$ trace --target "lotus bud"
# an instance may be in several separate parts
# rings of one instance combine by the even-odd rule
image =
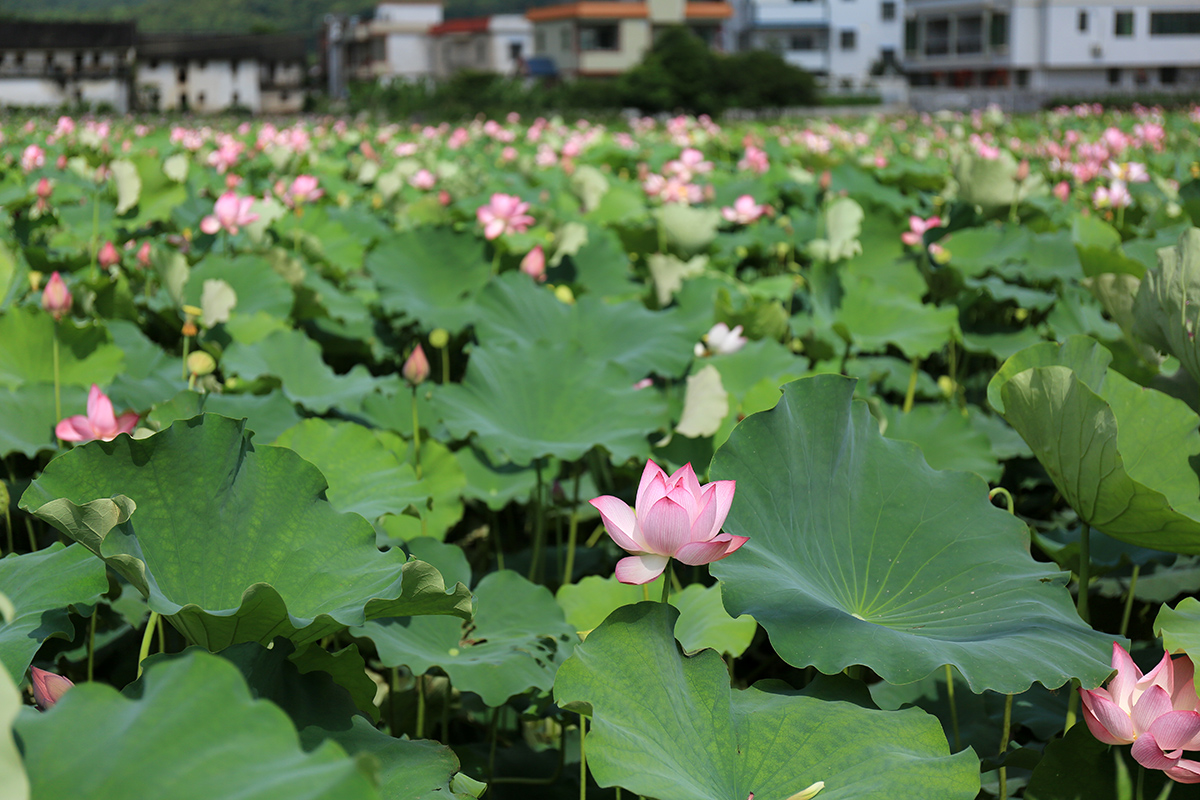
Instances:
[[[32,666],[31,671],[31,680],[35,702],[41,711],[49,710],[74,684],[71,680],[59,675]]]
[[[41,287],[41,281],[44,276],[42,272],[35,270],[30,270],[28,274],[28,278],[31,290],[35,292],[39,291]]]
[[[520,264],[520,270],[531,277],[540,282],[546,281],[546,260],[544,251],[541,245],[537,245],[525,255]]]
[[[108,269],[120,263],[120,256],[115,247],[111,241],[107,241],[100,250],[97,256],[98,263],[103,268]]]
[[[827,192],[830,190],[832,183],[832,176],[830,170],[826,169],[822,173],[819,180],[819,186],[822,192]]]
[[[216,365],[215,359],[208,353],[202,350],[198,350],[189,354],[186,362],[189,373],[198,377],[206,376],[211,374],[215,371]]]
[[[1029,177],[1030,171],[1029,161],[1027,159],[1023,159],[1019,164],[1015,176],[1015,180],[1018,182],[1024,182]]]
[[[38,198],[44,201],[48,199],[52,191],[52,185],[47,178],[43,177],[37,183],[35,191]]]
[[[151,246],[149,241],[143,243],[137,252],[137,261],[143,268],[147,268],[150,266],[151,254]]]
[[[565,304],[572,305],[575,303],[575,298],[572,291],[569,286],[564,285],[560,285],[554,288],[554,294],[557,299]]]
[[[69,290],[59,273],[55,271],[47,283],[41,299],[42,307],[51,314],[58,322],[71,310],[73,298]]]
[[[430,373],[430,365],[423,351],[422,345],[418,344],[403,365],[402,372],[403,377],[415,386],[427,379]]]
[[[434,348],[441,349],[446,347],[449,342],[449,333],[444,329],[440,328],[436,328],[429,334],[429,342]]]

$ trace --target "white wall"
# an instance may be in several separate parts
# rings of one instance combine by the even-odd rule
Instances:
[[[511,44],[518,42],[521,46],[521,55],[524,60],[534,54],[533,31],[533,24],[521,14],[492,15],[490,23],[492,70],[501,74],[510,75],[515,73],[518,65],[511,57]]]
[[[256,112],[263,111],[259,80],[259,65],[256,60],[240,59],[235,72],[231,60],[209,60],[202,62],[194,60],[178,61],[162,59],[154,66],[147,63],[139,67],[137,75],[138,87],[153,86],[158,90],[160,110],[177,110],[183,107],[182,97],[186,94],[188,110],[196,112],[210,112],[226,109],[235,104]],[[185,80],[182,84],[178,80],[180,67],[186,68]]]
[[[89,104],[105,103],[114,107],[118,112],[123,113],[129,110],[129,98],[127,88],[120,80],[113,78],[90,80],[69,81],[64,87],[54,80],[45,78],[0,78],[0,105],[8,105],[28,107],[55,107],[81,102]]]

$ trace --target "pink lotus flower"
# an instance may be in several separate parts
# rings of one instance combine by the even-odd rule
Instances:
[[[926,220],[914,215],[910,217],[910,230],[905,232],[901,236],[902,242],[907,245],[914,246],[918,245],[922,242],[924,234],[931,229],[939,226],[943,223],[937,215]]]
[[[207,234],[215,234],[222,228],[232,235],[237,233],[241,227],[249,224],[259,219],[258,215],[250,212],[254,201],[253,197],[239,197],[233,192],[226,192],[219,197],[214,206],[214,213],[203,218],[200,224],[201,230]]]
[[[742,195],[734,202],[733,206],[722,207],[721,212],[724,219],[735,224],[746,225],[755,221],[767,211],[768,206],[757,204],[751,195]]]
[[[41,304],[44,310],[49,311],[57,322],[70,311],[74,300],[59,272],[55,271],[47,283],[41,298]]]
[[[90,391],[87,406],[87,415],[75,415],[59,422],[55,430],[56,436],[63,441],[86,442],[95,440],[110,441],[122,433],[131,433],[139,419],[139,415],[133,412],[127,412],[116,417],[110,398],[101,391],[97,385],[93,384]]]
[[[546,260],[544,251],[541,245],[535,245],[533,249],[524,256],[520,264],[520,270],[540,282],[546,281]]]
[[[484,235],[487,240],[494,240],[506,232],[523,233],[535,222],[534,218],[526,213],[529,208],[529,203],[523,201],[517,196],[500,193],[495,193],[488,204],[481,206],[477,209],[477,219],[484,227]]]
[[[1112,664],[1117,673],[1105,688],[1080,691],[1083,704],[1083,717],[1089,729],[1098,740],[1110,745],[1132,744],[1131,755],[1144,767],[1163,770],[1171,779],[1185,783],[1200,783],[1200,762],[1182,759],[1183,751],[1200,749],[1200,715],[1194,683],[1194,667],[1189,658],[1173,659],[1167,652],[1153,671],[1144,675],[1121,646],[1114,642]]]
[[[31,682],[35,701],[40,711],[48,711],[74,684],[68,678],[31,666]]]
[[[426,191],[433,188],[436,183],[436,179],[432,172],[423,168],[417,171],[409,180],[410,185],[420,190]]]
[[[1065,203],[1069,200],[1071,193],[1071,185],[1066,181],[1061,181],[1053,187],[1053,193],[1060,201]]]
[[[652,461],[648,461],[640,481],[636,497],[636,510],[614,496],[602,496],[589,501],[600,513],[606,529],[618,546],[632,554],[618,562],[615,575],[621,583],[646,584],[662,574],[672,557],[687,565],[705,564],[722,559],[740,548],[749,539],[720,532],[734,497],[735,480],[717,481],[701,486],[690,464],[686,464],[669,477]]]
[[[30,144],[23,150],[20,161],[20,164],[23,171],[28,172],[45,165],[45,154],[42,148],[35,144]]]
[[[325,194],[319,187],[317,178],[310,175],[300,175],[295,178],[290,186],[283,194],[283,199],[288,208],[294,208],[306,202],[317,200]]]

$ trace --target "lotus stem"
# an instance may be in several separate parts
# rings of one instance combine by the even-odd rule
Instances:
[[[493,777],[490,783],[505,784],[538,785],[550,785],[556,782],[562,774],[565,763],[566,737],[566,725],[561,725],[560,729],[559,760],[554,772],[549,776],[545,778]]]
[[[649,601],[650,599],[649,592],[649,588],[648,584],[642,584],[643,601]]]
[[[1139,763],[1138,765],[1136,786],[1135,793],[1135,800],[1144,800],[1144,784],[1145,768]]]
[[[495,780],[494,772],[495,754],[498,735],[498,724],[501,707],[497,706],[493,711],[490,722],[490,742],[488,762],[488,784]]]
[[[412,410],[413,432],[413,447],[414,469],[415,474],[418,480],[422,480],[422,470],[420,460],[420,428],[417,399],[417,388],[414,384],[412,388]]]
[[[915,397],[915,392],[919,375],[919,359],[914,357],[911,362],[912,367],[903,406],[903,413],[906,414],[910,412],[913,406]]]
[[[661,602],[665,604],[669,602],[669,598],[672,575],[672,566],[671,559],[668,558],[663,577],[663,588],[661,598]]]
[[[398,668],[392,667],[390,670],[390,678],[388,698],[389,728],[390,735],[395,738],[399,738],[397,729],[396,718],[396,704],[395,700],[398,690],[399,681]]]
[[[1008,750],[1013,700],[1013,694],[1006,694],[1002,733],[1002,738],[999,753],[1002,758]],[[999,767],[999,796],[1000,800],[1007,800],[1007,771],[1006,766]]]
[[[414,679],[415,689],[417,696],[417,710],[415,739],[424,739],[425,706],[424,681],[424,675],[416,675]]]
[[[147,622],[140,647],[137,665],[137,677],[140,678],[143,672],[142,665],[143,661],[148,657],[151,642],[159,615],[156,611],[151,610]]]
[[[1077,599],[1077,610],[1080,616],[1085,622],[1089,622],[1088,592],[1090,580],[1090,526],[1084,522],[1081,532],[1079,551],[1079,564],[1078,575],[1079,583]]]
[[[1068,695],[1068,703],[1066,715],[1064,723],[1064,732],[1069,731],[1076,721],[1076,705],[1080,700],[1079,694],[1078,690],[1080,686],[1079,681],[1072,679],[1070,691]]]
[[[93,223],[92,234],[89,246],[89,262],[95,263],[98,250],[99,226],[99,187],[98,184],[93,196]]]
[[[451,698],[451,687],[449,674],[445,678],[441,711],[441,743],[448,746],[449,742],[449,709]]]
[[[165,630],[163,620],[161,616],[157,619],[157,629],[159,645],[159,653],[166,653]]]
[[[15,553],[15,548],[12,524],[8,501],[4,503],[4,515],[6,527],[7,553]]]
[[[98,606],[95,606],[90,618],[87,648],[87,654],[86,677],[89,682],[93,681],[94,667],[94,642],[95,638],[96,622],[98,614]]]
[[[449,382],[450,367],[449,344],[448,342],[445,347],[440,348],[441,362],[442,366],[441,383],[445,384]]]
[[[61,407],[60,351],[59,338],[58,334],[59,328],[59,324],[57,319],[54,324],[54,333],[52,341],[52,362],[54,381],[55,415],[56,424],[63,419]]]
[[[1119,631],[1120,636],[1125,636],[1130,618],[1137,583],[1140,571],[1140,565],[1134,564],[1132,571],[1131,578],[1124,607],[1121,625]]]
[[[586,800],[587,790],[587,776],[586,749],[585,745],[587,724],[586,719],[582,713],[580,713],[580,792],[580,800]]]
[[[578,509],[580,486],[582,470],[575,475],[571,514],[569,519],[567,552],[566,561],[560,583],[564,585],[572,582],[573,576],[578,530]]]
[[[946,664],[944,668],[947,687],[947,697],[950,708],[955,751],[959,751],[962,749],[959,723],[955,698],[953,672],[951,665]]]
[[[188,376],[187,362],[190,346],[190,336],[184,334],[183,341],[181,367],[181,377],[186,380]]]
[[[536,489],[534,527],[534,542],[528,577],[530,581],[535,583],[539,582],[539,578],[544,547],[545,534],[544,529],[543,506],[543,479],[541,459],[535,459]]]
[[[989,500],[993,500],[995,496],[1002,495],[1006,500],[1007,509],[1009,513],[1015,516],[1015,502],[1011,493],[1005,487],[995,487],[988,492]]]

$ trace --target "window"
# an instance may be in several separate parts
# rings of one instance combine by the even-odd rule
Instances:
[[[817,49],[815,35],[811,33],[797,33],[790,37],[790,49],[794,51],[811,51]]]
[[[1161,67],[1159,70],[1159,82],[1163,85],[1172,85],[1177,83],[1178,77],[1178,68],[1173,66],[1168,67]]]
[[[915,55],[918,50],[918,22],[914,19],[905,20],[905,53],[911,55]]]
[[[1008,38],[1009,18],[1007,13],[994,13],[991,18],[989,29],[989,43],[992,48],[1005,48],[1008,44]]]
[[[1200,34],[1200,12],[1151,12],[1150,17],[1150,35],[1195,35]]]
[[[200,59],[197,64],[198,70],[205,70],[207,66],[207,59]]]
[[[614,22],[606,24],[593,24],[581,25],[579,29],[580,50],[619,50],[618,39],[618,26]]]
[[[523,43],[518,41],[513,42],[509,42],[509,59],[513,61],[519,61],[522,57]]]
[[[23,65],[25,60],[25,56],[24,52],[18,51],[15,55],[15,63],[18,67]]]
[[[981,53],[983,49],[983,43],[982,32],[983,20],[981,16],[967,16],[959,18],[957,28],[957,36],[955,52],[959,54],[974,54]]]
[[[197,98],[196,103],[198,107],[203,107],[206,100],[206,93],[202,91],[197,94]]]
[[[1107,75],[1108,83],[1111,85],[1118,85],[1121,81],[1121,68],[1108,68]]]
[[[1086,32],[1088,29],[1088,15],[1086,11],[1080,10],[1078,13],[1077,27],[1079,32]]]
[[[948,18],[928,19],[926,26],[924,44],[925,56],[940,56],[949,54],[949,22]]]
[[[1015,78],[1017,87],[1024,87],[1028,86],[1030,74],[1029,69],[1017,69]]]
[[[238,91],[233,91],[231,98],[231,105],[238,106],[240,102],[240,96]]]
[[[1114,35],[1119,37],[1122,36],[1134,36],[1134,17],[1132,11],[1117,11],[1114,16]]]
[[[149,68],[152,70],[156,70],[159,65],[158,59],[151,59],[149,62]]]
[[[885,0],[881,4],[881,17],[882,21],[893,21],[896,17],[896,3],[891,0]]]
[[[231,59],[230,65],[231,63],[231,72],[236,75],[239,69],[240,63],[239,59]]]
[[[186,65],[179,67],[177,71],[177,82],[181,83],[185,83],[187,80],[187,69]]]
[[[840,46],[842,50],[854,50],[856,47],[856,30],[852,29],[847,29],[840,32]]]

